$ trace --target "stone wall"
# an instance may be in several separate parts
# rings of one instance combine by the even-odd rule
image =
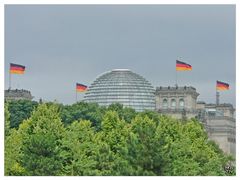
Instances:
[[[6,100],[19,100],[23,99],[28,100],[32,100],[33,98],[33,96],[32,96],[30,91],[22,89],[17,89],[11,90],[7,89],[9,90],[5,90],[5,95],[4,93],[5,99]]]
[[[206,120],[207,120],[208,132],[209,139],[214,140],[220,147],[223,151],[229,154],[230,153],[234,155],[236,154],[236,127],[235,118],[230,117],[226,116],[218,116],[212,117],[208,116]]]
[[[236,139],[235,141],[236,133],[235,116],[234,114],[235,110],[231,104],[218,104],[220,105],[212,104],[207,104],[204,102],[197,102],[197,98],[200,93],[197,93],[195,88],[191,87],[172,87],[160,87],[156,88],[156,109],[159,113],[171,116],[178,119],[184,119],[196,118],[204,125],[210,139],[216,142],[222,150],[226,153],[231,154],[235,156],[236,152]],[[184,99],[184,106],[180,106],[180,99]],[[176,100],[176,106],[171,105],[172,100]]]

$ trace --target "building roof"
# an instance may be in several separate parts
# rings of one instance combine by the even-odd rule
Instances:
[[[154,93],[155,91],[152,85],[144,78],[128,69],[114,69],[111,71],[109,71],[97,77],[95,81],[89,86],[88,90],[85,95],[84,101],[89,102],[94,102],[100,105],[107,106],[113,103],[118,103],[122,104],[127,107],[131,107],[138,111],[143,111],[144,109],[155,110],[155,98]]]

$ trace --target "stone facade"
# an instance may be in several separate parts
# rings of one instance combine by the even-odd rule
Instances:
[[[27,100],[31,100],[33,99],[33,95],[32,97],[31,92],[23,89],[16,89],[12,90],[8,89],[9,90],[5,90],[5,95],[4,93],[5,99],[6,100],[23,100],[21,99]]]
[[[195,88],[191,87],[172,87],[168,86],[170,87],[157,87],[156,92],[156,110],[160,113],[167,114],[172,116],[176,118],[190,118],[195,117],[199,114],[196,108],[196,102],[197,98],[199,95],[199,93],[197,93]]]
[[[156,111],[163,114],[169,115],[178,119],[182,119],[197,118],[204,125],[210,139],[215,141],[224,152],[235,156],[236,151],[235,132],[236,127],[235,124],[235,110],[231,104],[218,104],[220,105],[212,104],[207,104],[204,102],[197,102],[197,98],[199,95],[194,87],[188,87],[157,87],[155,95],[156,95]]]
[[[206,104],[205,109],[207,115],[205,119],[206,123],[206,128],[210,139],[214,140],[220,147],[224,152],[229,153],[235,155],[236,151],[236,122],[234,116],[234,114],[235,110],[231,104],[218,104],[220,105],[212,104]]]

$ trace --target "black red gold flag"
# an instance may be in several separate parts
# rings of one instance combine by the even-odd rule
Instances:
[[[25,66],[24,66],[17,64],[10,63],[10,73],[13,74],[24,74],[25,70]]]
[[[218,81],[217,80],[216,86],[217,90],[229,90],[229,84],[224,82]]]
[[[191,65],[184,62],[182,62],[178,60],[176,60],[176,70],[179,71],[183,71],[192,70],[192,66]]]
[[[87,86],[79,83],[76,83],[76,91],[79,92],[83,92],[87,90]]]

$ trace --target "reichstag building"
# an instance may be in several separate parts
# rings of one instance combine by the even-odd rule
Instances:
[[[131,107],[137,111],[154,110],[162,114],[165,114],[182,120],[192,118],[197,118],[204,126],[208,134],[209,138],[219,144],[220,147],[224,152],[229,153],[235,156],[236,150],[236,144],[235,139],[236,135],[235,114],[235,110],[231,104],[210,104],[196,100],[199,94],[194,87],[185,87],[187,86],[179,87],[163,87],[161,86],[154,89],[150,82],[141,76],[127,69],[114,69],[114,70],[104,73],[96,78],[96,80],[90,85],[88,90],[85,95],[84,100],[86,102],[95,102],[100,105],[107,106],[113,103],[120,103],[127,107]]]
[[[139,112],[146,110],[153,110],[166,115],[174,117],[180,120],[184,120],[192,118],[196,118],[203,124],[210,140],[214,140],[225,153],[229,154],[236,155],[236,126],[235,109],[231,104],[221,103],[212,104],[203,102],[197,100],[199,94],[195,88],[190,86],[190,87],[185,86],[181,87],[164,87],[160,86],[155,88],[143,77],[127,69],[115,69],[113,70],[99,75],[93,83],[89,87],[85,95],[84,100],[86,102],[94,102],[103,106],[107,106],[113,103],[118,103],[122,104],[126,107],[130,107]],[[5,90],[5,99],[27,99],[31,100],[33,97],[29,91],[23,90]]]

